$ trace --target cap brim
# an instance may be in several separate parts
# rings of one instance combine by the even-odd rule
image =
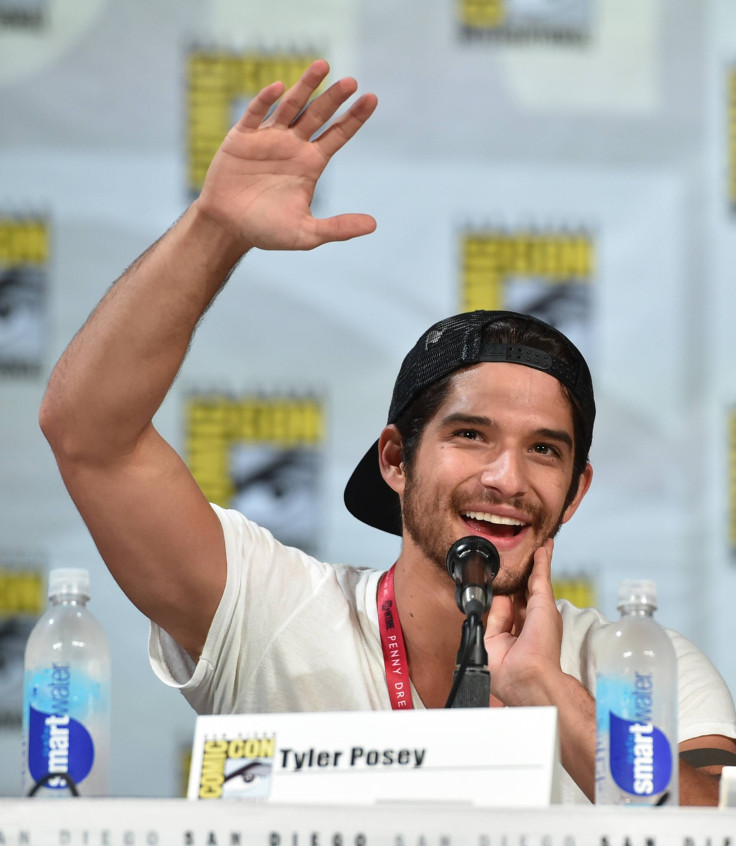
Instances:
[[[378,441],[376,441],[361,459],[347,483],[344,494],[344,502],[349,512],[359,520],[375,528],[400,536],[402,535],[401,505],[399,497],[385,482],[380,471],[378,457]]]

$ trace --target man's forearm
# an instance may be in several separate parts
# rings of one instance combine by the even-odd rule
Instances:
[[[719,798],[719,780],[718,776],[695,768],[680,759],[679,766],[679,805],[706,806],[717,806]]]
[[[159,241],[140,257],[112,287],[64,353],[51,376],[41,412],[41,424],[53,447],[69,456],[95,460],[108,460],[131,450],[156,413],[180,367],[197,323],[242,254],[218,226],[199,212],[195,203]]]
[[[595,797],[595,700],[580,682],[568,674],[563,674],[550,703],[555,704],[558,710],[558,722],[560,738],[560,750],[561,764],[592,803]]]

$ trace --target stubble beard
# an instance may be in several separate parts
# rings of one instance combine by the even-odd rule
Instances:
[[[428,560],[451,580],[446,567],[447,551],[457,539],[446,530],[442,514],[459,514],[469,498],[460,491],[454,491],[444,507],[439,491],[432,499],[423,490],[423,480],[407,469],[402,508],[403,525],[409,536]],[[535,544],[535,550],[557,534],[561,525],[562,512],[556,519],[552,519],[544,508],[521,498],[505,501],[486,490],[472,498],[474,504],[481,502],[488,505],[508,504],[525,515],[530,526],[525,531],[533,533],[538,540]],[[493,593],[500,595],[510,595],[526,589],[533,565],[533,553],[518,573],[500,571],[493,584]]]

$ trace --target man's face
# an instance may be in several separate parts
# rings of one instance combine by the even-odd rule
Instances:
[[[494,582],[494,593],[510,594],[525,586],[535,550],[573,515],[588,486],[584,483],[568,507],[564,504],[572,479],[573,455],[573,414],[559,382],[549,374],[524,366],[507,363],[483,363],[457,373],[445,401],[424,429],[411,469],[407,472],[402,498],[405,533],[428,559],[444,570],[447,551],[455,540],[470,535],[481,535],[493,543],[500,553],[501,568]]]

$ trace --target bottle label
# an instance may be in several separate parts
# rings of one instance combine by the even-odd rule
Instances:
[[[650,673],[634,673],[634,679],[615,679],[599,677],[597,685],[598,728],[608,732],[608,757],[611,776],[619,788],[632,795],[640,797],[656,796],[667,789],[673,774],[673,758],[670,739],[653,721],[652,708],[655,694],[654,681]]]
[[[672,774],[672,757],[668,738],[649,721],[633,721],[621,718],[611,712],[610,717],[610,765],[612,775],[617,785],[626,792],[639,796],[647,796],[659,794],[667,788]]]
[[[72,684],[71,673],[68,665],[54,663],[33,686],[34,695],[28,707],[28,770],[35,783],[50,776],[45,783],[46,787],[56,790],[70,790],[66,775],[77,785],[90,774],[95,758],[94,742],[87,728],[70,714],[79,693]]]

